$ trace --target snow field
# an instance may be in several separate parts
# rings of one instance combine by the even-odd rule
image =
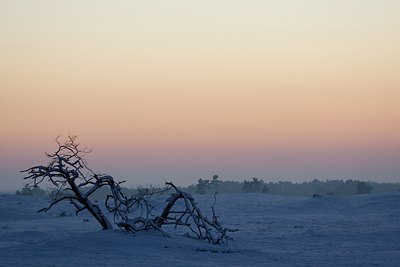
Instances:
[[[227,245],[215,245],[181,236],[182,230],[167,229],[172,238],[165,238],[161,233],[152,231],[132,234],[118,230],[106,231],[101,230],[97,222],[84,212],[76,217],[72,207],[65,203],[55,206],[47,213],[37,213],[35,211],[48,205],[48,199],[30,196],[0,195],[0,266],[146,266],[400,266],[400,193],[374,194],[345,197],[324,196],[315,198],[278,196],[257,194],[217,195],[216,210],[223,224],[241,230],[230,235],[232,238]],[[198,195],[194,197],[204,212],[211,212],[210,208],[214,200],[211,195]],[[161,208],[166,197],[154,201]]]

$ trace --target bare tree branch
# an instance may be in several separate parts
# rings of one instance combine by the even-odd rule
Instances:
[[[101,225],[105,229],[112,229],[112,224],[111,224],[98,206],[90,201],[87,195],[82,190],[83,185],[89,185],[88,181],[94,178],[94,172],[88,168],[84,156],[91,151],[84,149],[80,149],[78,143],[76,143],[76,136],[69,136],[65,142],[61,142],[58,137],[56,140],[58,147],[54,154],[46,153],[51,161],[47,166],[36,166],[23,171],[29,174],[24,179],[32,181],[35,186],[41,183],[46,179],[52,183],[57,188],[57,192],[55,198],[48,208],[42,209],[39,211],[47,211],[54,205],[64,200],[70,200],[77,210],[76,213],[81,211],[87,209],[90,213]],[[57,196],[64,188],[72,192],[72,196],[64,196],[58,199]],[[102,186],[101,182],[100,185],[95,184],[96,189]],[[87,172],[87,175],[86,175],[82,172]],[[80,207],[77,203],[81,205]]]
[[[50,181],[56,188],[55,196],[49,206],[37,212],[47,211],[60,202],[68,200],[75,208],[76,215],[85,209],[99,222],[103,229],[112,229],[112,225],[98,205],[92,202],[89,197],[102,187],[107,187],[110,191],[105,200],[105,209],[113,215],[115,225],[127,231],[134,232],[145,231],[153,229],[159,231],[166,236],[170,236],[162,229],[162,225],[172,225],[176,227],[186,227],[189,231],[188,236],[208,241],[215,244],[224,243],[228,237],[227,233],[238,230],[222,227],[215,212],[216,197],[214,194],[214,202],[212,206],[212,218],[205,217],[191,195],[178,189],[173,183],[167,182],[165,188],[161,189],[146,188],[140,190],[134,195],[129,197],[124,194],[120,185],[124,182],[116,182],[111,175],[96,174],[89,168],[84,157],[92,151],[86,148],[81,149],[76,136],[70,136],[63,143],[58,136],[56,140],[58,147],[54,153],[45,153],[50,160],[50,164],[35,166],[22,171],[28,174],[24,179],[30,181],[34,188],[44,181]],[[159,217],[152,214],[154,207],[151,203],[151,197],[173,190],[172,194],[166,201],[167,203]],[[183,208],[177,209],[175,204],[179,201],[183,204]]]
[[[192,236],[198,239],[202,239],[207,240],[211,243],[217,244],[226,242],[228,237],[227,233],[237,231],[237,229],[233,229],[222,227],[218,220],[218,218],[215,214],[214,206],[217,198],[214,195],[214,203],[212,208],[213,216],[211,220],[204,216],[191,195],[180,190],[172,183],[168,182],[166,184],[175,190],[175,191],[167,201],[167,204],[160,217],[155,218],[155,224],[161,228],[163,224],[173,224],[175,227],[182,226],[188,227]],[[184,206],[183,210],[175,211],[171,210],[179,200],[183,200]],[[169,216],[169,214],[176,214],[179,216]]]

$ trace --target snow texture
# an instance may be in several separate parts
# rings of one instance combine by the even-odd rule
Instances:
[[[35,213],[41,208],[46,207],[49,203],[47,199],[33,196],[0,195],[0,267],[17,266],[179,266],[400,266],[400,193],[374,194],[345,197],[322,196],[313,198],[277,196],[257,194],[217,195],[216,212],[220,215],[221,223],[229,227],[240,228],[239,232],[230,234],[233,239],[226,245],[214,245],[182,236],[178,229],[169,239],[156,231],[142,232],[135,234],[124,232],[120,230],[101,230],[97,222],[86,212],[75,216],[73,208],[67,203],[61,203],[46,213]],[[203,211],[209,210],[213,202],[212,196],[194,196]],[[165,205],[160,198],[158,204]]]

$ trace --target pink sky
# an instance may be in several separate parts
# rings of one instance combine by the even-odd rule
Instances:
[[[203,1],[173,1],[123,1],[107,4],[94,1],[65,1],[62,6],[51,1],[1,1],[0,6],[0,116],[1,129],[0,148],[0,189],[15,189],[24,185],[18,170],[45,162],[44,152],[56,149],[54,139],[59,135],[78,134],[82,144],[95,149],[88,161],[94,169],[127,180],[129,185],[163,184],[166,179],[185,186],[218,173],[222,179],[242,180],[257,177],[267,180],[355,179],[399,182],[400,176],[400,79],[398,74],[400,69],[400,3],[396,1],[290,1]]]

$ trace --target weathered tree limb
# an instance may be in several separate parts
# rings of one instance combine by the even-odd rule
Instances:
[[[112,225],[108,220],[99,207],[99,206],[91,202],[87,194],[84,193],[83,188],[85,185],[89,185],[91,181],[95,181],[93,185],[96,189],[94,191],[103,185],[101,178],[96,177],[92,171],[87,166],[84,156],[91,151],[87,149],[80,149],[78,143],[76,143],[76,136],[69,136],[67,140],[62,144],[57,137],[58,148],[54,154],[46,154],[52,161],[46,166],[36,166],[23,171],[29,174],[23,179],[31,180],[35,187],[46,179],[56,186],[58,194],[65,189],[71,191],[71,195],[61,197],[61,198],[53,200],[49,207],[39,210],[42,211],[47,211],[54,205],[64,200],[70,200],[77,209],[76,213],[77,213],[85,209],[99,222],[104,229],[112,229]],[[77,202],[81,205],[82,206],[78,206]]]
[[[212,208],[213,216],[211,220],[204,216],[191,195],[180,190],[173,184],[169,182],[165,183],[176,191],[166,200],[167,204],[163,210],[161,216],[155,218],[154,222],[160,229],[165,224],[172,224],[176,227],[181,226],[188,227],[192,236],[198,239],[208,240],[211,243],[217,244],[225,242],[228,237],[227,233],[237,231],[237,229],[232,229],[221,226],[215,213],[214,207],[216,199],[214,199],[214,203]],[[172,209],[178,201],[182,199],[184,203],[184,210],[173,211]],[[175,214],[175,216],[170,216],[170,214]]]
[[[205,240],[215,244],[224,243],[228,237],[227,233],[237,230],[223,227],[220,223],[214,209],[216,201],[215,194],[212,209],[212,218],[205,217],[191,195],[178,189],[173,183],[167,181],[165,189],[157,190],[146,189],[138,192],[134,195],[129,197],[124,194],[120,186],[121,182],[116,182],[111,175],[96,174],[89,168],[84,157],[92,150],[81,149],[76,141],[76,136],[69,136],[65,142],[61,142],[57,139],[58,149],[52,154],[46,154],[51,161],[47,166],[35,166],[23,171],[29,174],[23,179],[30,180],[34,187],[47,180],[52,183],[56,188],[55,196],[49,206],[37,212],[47,211],[60,202],[69,201],[75,208],[76,215],[85,209],[99,222],[103,229],[113,229],[112,225],[98,205],[94,203],[88,198],[105,185],[110,191],[105,200],[105,208],[113,215],[115,225],[127,231],[134,232],[156,229],[166,236],[170,236],[162,229],[163,225],[172,225],[176,227],[186,227],[189,231],[188,235],[195,238]],[[154,207],[150,201],[153,196],[164,193],[170,189],[175,190],[166,201],[167,203],[159,217],[152,214]],[[176,209],[178,200],[182,202],[184,208]],[[66,192],[66,195],[61,195]]]

